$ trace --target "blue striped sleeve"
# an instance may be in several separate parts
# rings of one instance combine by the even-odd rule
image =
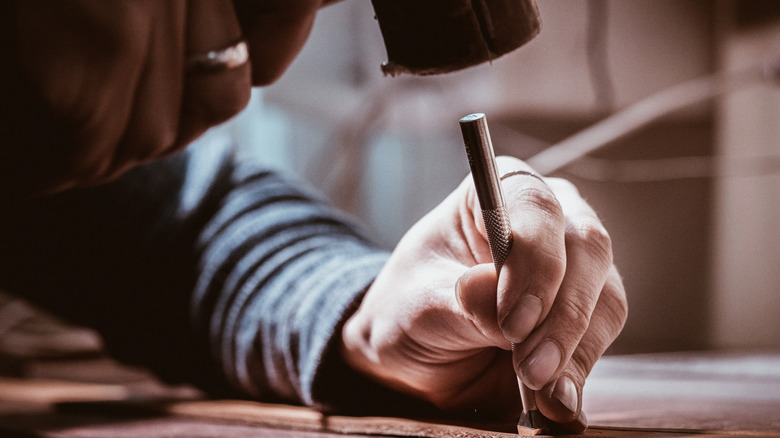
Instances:
[[[353,219],[334,209],[301,183],[293,182],[233,154],[230,142],[216,135],[207,136],[177,156],[137,168],[111,184],[38,199],[0,201],[0,288],[16,293],[72,321],[99,329],[112,353],[120,359],[148,367],[170,382],[193,382],[214,393],[323,406],[337,399],[330,378],[352,378],[335,353],[341,326],[388,258],[387,252],[373,245]]]

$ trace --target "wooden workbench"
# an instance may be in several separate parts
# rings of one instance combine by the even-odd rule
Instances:
[[[382,436],[457,437],[512,437],[512,425],[460,424],[429,420],[328,416],[303,408],[236,401],[205,400],[191,388],[173,388],[162,386],[141,371],[128,369],[104,358],[41,362],[24,369],[24,377],[0,377],[0,436],[37,437],[276,437],[317,438]],[[780,437],[780,352],[706,352],[605,357],[597,364],[585,389],[584,406],[591,426],[586,436],[763,436]]]

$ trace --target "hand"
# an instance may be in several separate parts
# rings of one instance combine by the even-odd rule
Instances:
[[[623,284],[613,264],[609,236],[592,210],[568,181],[552,178],[541,180],[523,174],[503,180],[514,243],[498,279],[492,263],[481,213],[470,176],[448,198],[411,228],[399,243],[389,261],[367,293],[360,307],[343,327],[341,353],[346,363],[392,389],[427,400],[445,411],[492,411],[517,412],[520,403],[516,372],[535,393],[537,405],[544,415],[558,422],[574,421],[581,409],[582,387],[593,365],[619,333],[626,319],[627,307]],[[518,169],[530,170],[522,161],[502,156],[497,163],[502,173]],[[513,341],[516,351],[514,364],[511,350]]]
[[[263,85],[275,81],[296,56],[309,34],[316,12],[324,1],[240,0],[232,0],[147,1],[119,2],[26,0],[15,3],[17,39],[12,47],[16,56],[10,61],[17,70],[18,83],[4,83],[3,103],[12,119],[2,128],[5,150],[0,151],[0,179],[24,194],[57,192],[73,187],[97,184],[111,180],[135,165],[178,151],[209,128],[230,118],[248,103],[252,84]],[[188,71],[186,59],[190,56],[223,49],[236,43],[242,36],[248,39],[251,64],[211,73]],[[25,94],[13,90],[30,90]]]

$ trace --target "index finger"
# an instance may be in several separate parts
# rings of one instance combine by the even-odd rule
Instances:
[[[507,210],[512,227],[513,245],[505,261],[498,283],[497,310],[498,322],[506,338],[513,343],[521,343],[548,314],[563,280],[566,268],[565,230],[566,224],[561,206],[552,190],[541,177],[535,175],[530,167],[522,161],[508,157],[499,157],[497,161],[500,174],[514,173],[502,181]]]

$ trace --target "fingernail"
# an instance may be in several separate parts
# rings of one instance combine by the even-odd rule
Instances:
[[[564,375],[557,380],[552,393],[552,397],[556,399],[567,409],[572,413],[576,413],[579,407],[578,392],[576,386],[569,376]]]
[[[543,341],[532,353],[521,366],[521,370],[523,370],[523,378],[524,383],[533,389],[540,390],[550,380],[557,370],[560,364],[561,358],[561,353],[557,345],[551,341]]]
[[[503,334],[510,342],[519,343],[524,341],[537,325],[541,315],[543,304],[541,299],[535,295],[527,294],[523,294],[518,301],[511,313],[510,312],[501,324]]]

